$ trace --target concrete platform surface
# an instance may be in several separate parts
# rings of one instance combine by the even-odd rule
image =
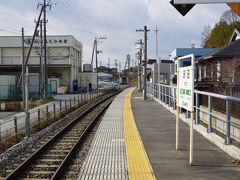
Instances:
[[[157,179],[182,180],[194,179],[199,180],[209,180],[207,179],[215,180],[240,180],[240,166],[232,163],[232,158],[210,142],[201,135],[194,131],[194,148],[193,165],[191,168],[188,164],[189,154],[189,127],[180,120],[180,151],[175,151],[175,116],[163,107],[152,100],[143,101],[141,93],[135,91],[132,97],[132,109],[139,132],[146,150],[155,175]]]

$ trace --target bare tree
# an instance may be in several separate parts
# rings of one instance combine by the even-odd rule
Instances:
[[[210,25],[206,25],[208,26],[205,26],[201,34],[201,46],[204,47],[206,43],[206,42],[208,39],[211,33],[211,29]]]
[[[229,24],[232,24],[240,21],[240,17],[231,10],[228,10],[224,12],[221,17],[220,21],[224,21]]]

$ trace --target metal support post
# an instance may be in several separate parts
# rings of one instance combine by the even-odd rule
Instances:
[[[62,109],[62,101],[60,101],[60,106],[59,104],[60,108],[59,106],[60,111],[60,115],[61,115]]]
[[[171,89],[172,88],[168,87],[168,94],[169,100],[168,104],[169,102],[169,107],[171,107],[171,95],[170,97],[171,93]]]
[[[54,120],[56,117],[56,106],[54,102],[53,106],[54,116]]]
[[[173,98],[172,96],[173,100],[173,110],[176,110],[176,101],[175,97],[176,99],[175,94],[175,89],[173,87]]]
[[[190,119],[190,145],[189,160],[189,165],[192,166],[193,164],[193,112],[191,112],[190,115],[191,116]]]
[[[1,128],[2,130],[1,125],[1,121],[0,123],[0,142],[2,139],[2,133]]]
[[[67,111],[67,100],[65,100],[65,114]]]
[[[196,113],[195,120],[195,124],[199,124],[199,95],[200,94],[196,93],[196,98],[195,96],[196,100]]]
[[[230,145],[232,141],[231,138],[231,102],[230,100],[226,100],[226,113],[227,117],[226,126],[226,137],[225,144],[229,145],[229,143]]]
[[[207,132],[210,133],[212,132],[212,114],[211,116],[212,110],[212,100],[211,96],[208,96],[208,123]]]
[[[80,104],[80,98],[78,94],[78,107]]]
[[[15,142],[18,142],[18,128],[17,121],[17,117],[14,117],[14,122],[15,136]]]
[[[28,80],[29,70],[27,65],[26,70],[25,85],[25,135],[26,137],[30,136],[30,119],[29,106],[29,102],[28,100],[29,96],[28,92],[28,88],[29,78]]]
[[[178,104],[177,102],[176,111],[176,150],[180,149],[179,148],[179,109]]]
[[[46,118],[48,121],[49,108],[47,104],[46,109]]]
[[[166,90],[166,86],[164,86],[164,102],[166,105],[167,101],[167,97]]]
[[[40,109],[38,107],[38,122],[40,122],[41,116]]]
[[[158,83],[158,98],[160,101],[160,85]]]
[[[30,113],[28,112],[26,112],[26,119],[27,119],[29,120],[25,122],[25,127],[26,125],[25,130],[25,136],[28,137],[30,136]]]

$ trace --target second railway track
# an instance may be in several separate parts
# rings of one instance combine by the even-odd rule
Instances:
[[[85,105],[82,109],[80,114],[68,123],[56,134],[45,139],[38,145],[39,147],[35,152],[22,163],[5,178],[6,180],[25,179],[59,179],[64,171],[67,167],[69,162],[81,144],[88,133],[94,126],[97,120],[103,113],[111,103],[114,97],[117,93],[116,92],[104,96],[101,100],[97,100],[93,103],[89,105]]]

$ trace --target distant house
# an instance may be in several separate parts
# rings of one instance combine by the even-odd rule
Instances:
[[[234,96],[240,96],[240,40],[238,37],[238,30],[235,30],[229,44],[209,54],[198,59],[198,78],[197,87],[198,89],[212,92],[222,94]]]
[[[177,60],[180,56],[181,57],[191,54],[195,54],[194,55],[196,59],[201,58],[201,57],[213,52],[217,50],[218,49],[212,48],[176,48],[176,49],[172,51],[170,55],[170,59],[174,61],[175,62],[172,66],[171,64],[171,85],[176,85],[177,81],[176,72],[177,74]],[[183,66],[187,66],[187,65],[191,64],[191,59],[187,59],[183,61]],[[197,60],[196,62],[196,68],[197,66]]]
[[[97,67],[98,72],[100,73],[104,73],[111,74],[111,68],[104,66],[101,66]],[[96,67],[95,70],[96,72]]]
[[[113,75],[111,74],[106,73],[102,72],[99,72],[98,75],[98,79],[99,81],[112,82],[113,80]]]
[[[149,59],[148,62],[148,64],[151,64],[151,83],[152,81],[155,85],[157,83],[169,85],[170,83],[170,81],[171,65],[175,64],[174,63],[174,61],[170,60],[161,60],[157,62],[156,61],[155,59]]]

